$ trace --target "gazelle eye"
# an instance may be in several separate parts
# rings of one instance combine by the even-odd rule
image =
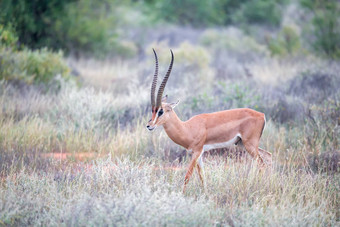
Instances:
[[[158,111],[158,116],[161,116],[163,113],[163,109],[160,109],[159,113]]]

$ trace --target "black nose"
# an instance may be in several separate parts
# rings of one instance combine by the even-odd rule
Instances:
[[[146,126],[149,130],[150,126],[149,125]]]

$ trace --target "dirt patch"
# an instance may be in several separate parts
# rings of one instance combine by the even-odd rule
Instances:
[[[73,159],[79,161],[85,161],[94,159],[100,156],[95,152],[91,152],[73,153],[58,153],[52,152],[50,153],[43,153],[41,156],[44,158],[52,158],[58,160],[68,160]]]

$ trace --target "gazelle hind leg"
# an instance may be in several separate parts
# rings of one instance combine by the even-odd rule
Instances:
[[[269,152],[259,147],[258,146],[258,151],[260,156],[264,162],[265,162],[266,166],[270,168],[272,165],[272,154]]]
[[[243,141],[243,144],[246,150],[258,163],[260,167],[261,168],[265,167],[265,164],[261,156],[259,155],[258,144],[257,142],[247,142]]]

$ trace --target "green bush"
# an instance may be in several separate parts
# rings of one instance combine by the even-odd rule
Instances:
[[[64,60],[62,52],[60,51],[56,53],[52,52],[45,48],[38,50],[34,51],[26,49],[19,51],[15,51],[10,48],[0,47],[0,80],[15,81],[21,81],[27,84],[39,84],[43,83],[46,84],[50,82],[55,76],[59,75],[64,78],[68,78],[69,74],[69,69]]]
[[[288,0],[262,0],[258,1],[250,0],[214,0],[210,1],[200,0],[167,0],[163,1],[143,0],[148,4],[152,6],[150,13],[156,12],[157,16],[157,19],[161,18],[169,22],[184,24],[188,24],[201,27],[209,25],[236,24],[244,23],[251,24],[265,24],[275,26],[280,24],[282,16],[282,8]]]
[[[234,18],[235,12],[236,12],[240,9],[243,4],[249,1],[250,0],[219,0],[219,7],[221,7],[223,11],[224,14],[223,17],[224,24],[231,24],[235,22],[233,16]]]
[[[297,53],[302,51],[302,48],[300,39],[299,35],[297,31],[294,27],[286,26],[278,33],[277,38],[267,37],[266,42],[267,40],[267,45],[271,53],[271,55],[280,55],[278,56],[292,55],[297,54]]]
[[[282,8],[286,1],[284,0],[260,0],[256,1],[250,0],[242,4],[238,10],[234,13],[232,21],[237,24],[243,23],[252,24],[264,24],[272,26],[277,26],[280,24],[282,16]]]
[[[39,48],[45,46],[54,46],[55,42],[55,37],[54,24],[57,19],[64,16],[64,13],[66,6],[70,1],[66,0],[38,0],[34,1],[26,0],[2,0],[0,3],[0,22],[5,24],[5,26],[12,25],[19,37],[20,42],[33,48]]]
[[[134,42],[125,40],[117,40],[113,42],[110,48],[109,48],[114,56],[118,56],[124,58],[131,58],[135,57],[138,53],[138,48],[137,46]]]
[[[215,24],[223,24],[225,16],[225,14],[222,8],[219,0],[205,1],[207,0],[165,0],[163,1],[145,1],[147,2],[151,2],[151,12],[156,13],[156,17],[164,19],[165,21],[182,24],[188,24],[196,26],[203,26]]]
[[[115,26],[115,16],[110,10],[111,5],[106,2],[101,3],[91,0],[81,0],[75,2],[69,3],[67,9],[65,9],[65,16],[58,18],[54,25],[56,43],[55,48],[62,48],[77,55],[79,51],[82,52],[94,54],[98,56],[105,54],[110,50],[114,43],[115,39],[115,34],[110,34],[110,28]]]
[[[201,70],[209,68],[209,65],[211,61],[211,56],[209,52],[205,48],[200,46],[194,45],[188,42],[183,42],[176,48],[172,48],[175,55],[176,61],[180,64],[186,67],[195,67],[191,70]],[[151,43],[147,49],[155,48],[159,57],[159,61],[163,61],[168,60],[170,55],[169,50],[170,48],[167,42],[161,42],[157,43]]]
[[[310,0],[300,0],[301,5],[308,11],[312,14],[312,22],[313,28],[310,30],[308,35],[312,37],[311,43],[313,48],[316,52],[329,57],[336,58],[340,58],[340,18],[339,20],[340,5],[339,1],[335,0],[324,1]]]
[[[218,87],[221,93],[223,105],[227,105],[228,108],[238,108],[247,107],[252,108],[256,110],[260,110],[264,107],[259,106],[261,100],[261,96],[257,91],[246,85],[237,83],[232,84],[228,85],[223,81],[219,81],[218,83]]]
[[[17,36],[11,27],[9,25],[9,28],[5,28],[1,23],[0,25],[0,47],[4,46],[6,47],[10,47],[15,49],[18,41],[18,37]]]
[[[101,54],[110,50],[110,45],[116,38],[114,31],[116,18],[118,16],[114,14],[114,0],[108,0],[99,2],[92,0],[74,0],[70,1],[62,0],[40,0],[36,1],[24,0],[18,0],[14,1],[8,0],[0,1],[0,22],[7,26],[11,24],[18,35],[20,43],[34,49],[38,49],[44,47],[48,47],[54,50],[62,49],[76,54],[80,51],[90,53]]]
[[[258,1],[250,0],[214,0],[210,1],[200,0],[168,0],[162,1],[144,0],[151,6],[151,13],[156,12],[158,20],[160,18],[170,22],[182,24],[188,24],[196,26],[202,26],[213,25],[249,23],[254,24],[264,24],[276,26],[280,24],[282,16],[282,6],[289,0],[262,0]]]

